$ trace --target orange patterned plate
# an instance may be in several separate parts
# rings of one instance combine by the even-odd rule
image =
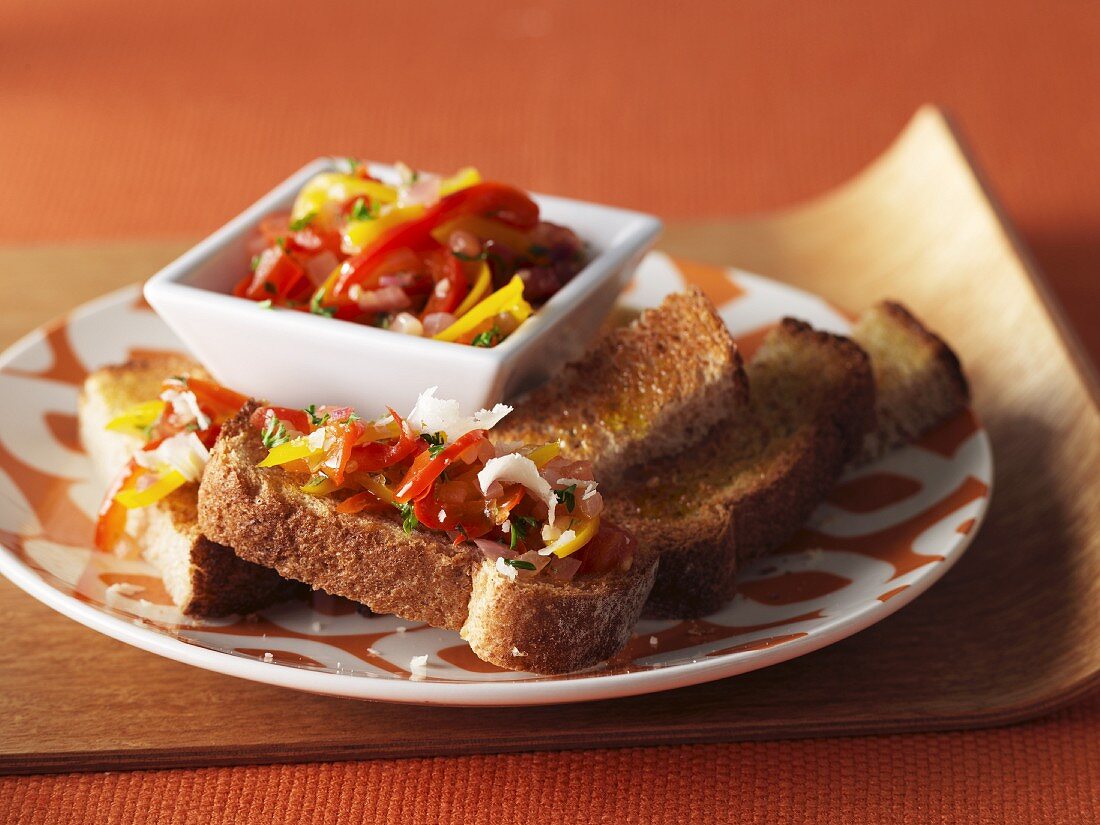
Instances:
[[[559,678],[503,671],[476,659],[456,634],[386,616],[361,616],[351,603],[322,594],[271,608],[251,617],[195,622],[176,612],[149,564],[102,554],[91,548],[92,518],[102,493],[78,442],[75,411],[79,385],[88,370],[144,352],[181,349],[178,341],[140,299],[136,287],[94,301],[50,326],[29,334],[0,357],[0,571],[28,593],[76,621],[142,649],[218,672],[297,689],[367,699],[453,705],[524,705],[600,699],[657,691],[727,677],[800,656],[848,636],[890,615],[930,586],[960,557],[975,533],[989,502],[992,465],[990,442],[975,416],[967,412],[913,445],[846,476],[788,547],[745,568],[738,596],[722,610],[699,621],[641,621],[627,649],[609,664]],[[818,297],[748,273],[677,261],[651,252],[621,302],[628,311],[652,305],[687,282],[700,286],[714,301],[743,348],[751,351],[767,329],[785,314],[802,318],[821,328],[843,333],[850,327],[846,316]],[[409,673],[411,658],[428,655],[426,675]]]

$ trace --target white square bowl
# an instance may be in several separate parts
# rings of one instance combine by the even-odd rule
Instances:
[[[546,380],[562,364],[581,356],[663,226],[656,216],[553,196],[533,195],[544,219],[572,228],[589,247],[589,264],[499,345],[489,349],[416,337],[292,310],[270,310],[229,293],[248,266],[247,242],[264,216],[289,209],[300,187],[315,174],[338,169],[335,159],[322,157],[301,169],[235,218],[150,278],[144,286],[145,298],[218,381],[250,396],[286,405],[350,404],[370,415],[388,405],[405,412],[425,388],[439,386],[438,397],[457,399],[469,411],[514,397]],[[369,164],[372,175],[392,181],[397,175],[390,165]]]

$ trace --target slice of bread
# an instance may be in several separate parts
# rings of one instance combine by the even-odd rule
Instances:
[[[595,477],[607,484],[618,480],[628,467],[680,452],[697,441],[727,417],[733,408],[747,400],[746,378],[734,343],[710,301],[697,289],[668,296],[658,308],[646,311],[630,325],[610,331],[580,361],[567,365],[558,376],[526,398],[492,432],[497,443],[561,441],[563,453],[573,459],[593,461]]]
[[[199,520],[205,535],[230,546],[244,559],[275,569],[282,575],[367,605],[371,610],[458,631],[481,659],[503,667],[540,673],[561,673],[593,665],[616,653],[629,638],[653,583],[657,553],[641,547],[629,571],[582,577],[561,585],[545,578],[506,579],[471,545],[453,546],[445,534],[418,530],[405,534],[398,515],[340,514],[333,500],[301,493],[298,483],[280,468],[257,468],[267,452],[257,432],[248,424],[254,403],[225,425],[207,466],[199,494]]]
[[[645,612],[651,617],[688,617],[712,613],[733,596],[738,563],[782,544],[801,526],[858,451],[873,421],[874,387],[867,355],[847,338],[816,331],[803,322],[786,318],[764,341],[747,368],[750,403],[731,398],[733,412],[729,420],[684,454],[632,469],[629,480],[604,494],[609,516],[633,532],[640,543],[657,551],[661,559],[658,577]]]
[[[890,450],[914,440],[942,421],[963,410],[969,404],[969,387],[956,355],[942,339],[930,331],[902,305],[896,302],[882,301],[866,311],[857,321],[851,337],[870,355],[877,390],[876,427],[867,435],[858,462],[863,463],[876,459]]]
[[[199,530],[197,518],[197,484],[188,484],[150,507],[131,510],[127,520],[127,535],[140,553],[161,573],[166,590],[183,613],[197,617],[217,617],[237,613],[248,613],[290,596],[298,586],[283,579],[273,571],[238,558],[228,547],[209,541]],[[98,474],[106,485],[143,444],[138,437],[104,429],[109,421],[136,404],[158,397],[165,377],[185,373],[206,377],[196,364],[181,357],[166,355],[146,358],[97,370],[87,377],[78,403],[80,436]]]

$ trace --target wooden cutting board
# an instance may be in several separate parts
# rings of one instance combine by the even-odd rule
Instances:
[[[146,654],[71,622],[0,581],[0,771],[17,772],[181,766],[692,742],[970,727],[1022,720],[1074,700],[1100,681],[1100,393],[1094,376],[942,115],[929,108],[920,112],[893,148],[854,181],[819,200],[778,215],[669,228],[662,245],[675,255],[736,266],[786,280],[856,310],[883,296],[902,299],[945,335],[961,353],[973,379],[975,403],[992,436],[997,466],[992,510],[973,547],[945,579],[899,614],[839,644],[773,668],[693,688],[606,702],[544,708],[458,709],[388,705],[308,695],[232,679]],[[0,251],[0,273],[8,287],[33,285],[0,316],[0,346],[67,307],[151,273],[183,249],[184,243],[146,243]]]

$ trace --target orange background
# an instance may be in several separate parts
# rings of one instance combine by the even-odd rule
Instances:
[[[1000,197],[1094,355],[1100,355],[1100,161],[1100,6],[1090,2],[778,2],[556,2],[260,3],[192,2],[178,4],[5,0],[0,21],[0,243],[17,244],[112,238],[194,236],[214,228],[306,160],[326,152],[395,160],[444,171],[472,162],[488,174],[536,189],[642,208],[673,218],[714,217],[782,207],[844,181],[886,146],[921,102],[938,102],[953,112]],[[1100,700],[1094,699],[1047,720],[996,732],[290,767],[0,779],[0,821],[126,819],[141,810],[195,821],[298,820],[620,822],[667,818],[756,821],[1087,821],[1100,800]],[[18,299],[19,274],[2,272],[8,300]]]

